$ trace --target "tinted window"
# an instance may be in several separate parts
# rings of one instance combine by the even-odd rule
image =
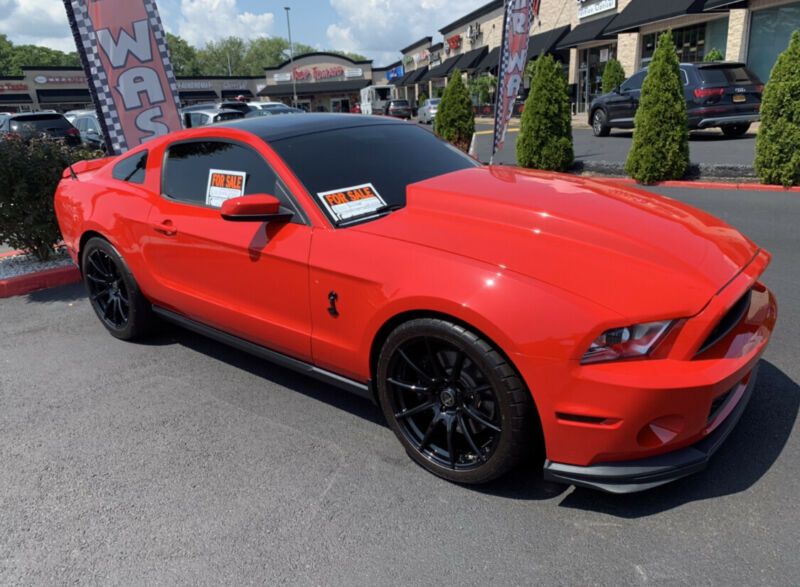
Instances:
[[[40,115],[33,115],[23,116],[12,119],[10,126],[13,132],[34,132],[48,130],[68,130],[71,126],[69,122],[61,115],[55,114],[42,114]]]
[[[644,79],[646,75],[646,71],[641,71],[633,76],[621,85],[621,90],[624,91],[640,90],[642,86]]]
[[[87,124],[86,119],[76,119],[73,124],[78,130],[82,132],[86,131],[87,127]]]
[[[757,77],[741,65],[736,67],[719,67],[699,68],[699,74],[705,83],[717,85],[740,84],[758,84],[759,82]]]
[[[232,120],[237,120],[242,118],[245,116],[240,112],[229,112],[225,113],[221,113],[215,116],[214,122],[220,122]]]
[[[146,151],[129,156],[123,159],[114,166],[112,173],[114,179],[127,182],[139,184],[143,184],[145,180],[145,170],[148,156],[148,152]]]
[[[392,105],[400,107],[409,106],[409,102],[406,100],[394,100],[390,103],[392,103]]]
[[[410,126],[397,124],[341,129],[287,138],[269,143],[287,163],[312,195],[371,183],[389,206],[405,206],[407,185],[458,170],[475,167],[478,163],[425,130]],[[323,209],[319,201],[315,198],[316,203]]]
[[[278,187],[276,175],[260,155],[247,147],[225,142],[197,141],[199,142],[181,143],[170,147],[166,157],[162,188],[163,194],[171,198],[195,204],[205,205],[211,169],[225,171],[246,173],[244,195],[253,194],[269,194],[284,200],[282,192]]]

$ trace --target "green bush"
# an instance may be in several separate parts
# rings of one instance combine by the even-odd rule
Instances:
[[[497,82],[495,77],[489,74],[471,78],[469,85],[469,91],[470,95],[477,98],[477,104],[486,104],[490,103],[492,92],[495,90]]]
[[[756,172],[763,183],[778,184],[788,187],[800,184],[800,31],[795,31],[792,35],[788,48],[780,55],[772,71],[763,93],[761,109],[761,125],[757,135],[755,165]]]
[[[724,56],[722,52],[716,48],[712,48],[705,56],[703,60],[705,62],[724,61]]]
[[[446,88],[442,96],[434,123],[434,131],[438,135],[463,151],[468,152],[475,128],[474,117],[471,100],[467,89],[463,83],[460,71],[456,68],[452,73]]]
[[[642,87],[639,107],[636,114],[633,142],[626,164],[626,172],[638,182],[648,184],[682,177],[688,168],[689,157],[687,108],[677,55],[671,31],[666,31],[659,38],[657,46]]]
[[[602,85],[602,92],[605,94],[612,92],[625,81],[626,75],[620,62],[615,59],[610,59],[605,65],[603,70]]]
[[[67,166],[80,160],[100,156],[98,153],[72,149],[66,146],[60,141],[48,138],[25,139],[9,136],[0,142],[0,242],[7,242],[11,247],[32,253],[42,260],[46,260],[53,254],[55,245],[62,239],[53,209],[53,197],[63,171]]]
[[[417,100],[417,105],[421,107],[428,98],[426,92],[422,91],[419,95],[418,99]]]
[[[571,122],[571,109],[566,79],[563,74],[561,65],[550,54],[537,59],[534,65],[531,86],[521,119],[521,127],[516,146],[518,166],[548,170],[565,171],[573,164],[574,156]]]

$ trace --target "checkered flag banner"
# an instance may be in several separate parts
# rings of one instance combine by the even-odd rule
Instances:
[[[516,98],[522,86],[527,57],[529,37],[534,15],[538,14],[539,0],[505,0],[505,11],[496,96],[494,135],[492,158],[503,147],[509,122],[513,113]]]
[[[89,82],[90,90],[106,140],[109,154],[120,154],[152,138],[181,128],[177,85],[169,57],[163,26],[154,0],[64,0],[65,5],[79,54]]]

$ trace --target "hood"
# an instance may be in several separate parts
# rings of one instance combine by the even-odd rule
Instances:
[[[377,221],[359,226],[358,230],[446,251],[509,270],[587,298],[632,319],[684,318],[695,314],[756,256],[758,248],[738,231],[706,213],[676,201],[639,190],[566,175],[500,167],[479,167],[451,173],[408,186],[406,208]]]

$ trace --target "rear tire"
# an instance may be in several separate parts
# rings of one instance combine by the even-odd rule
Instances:
[[[610,128],[608,125],[607,116],[604,110],[598,108],[592,115],[592,128],[594,136],[599,137],[607,137],[610,133]]]
[[[748,122],[744,124],[727,125],[720,128],[726,137],[739,137],[743,136],[747,133],[751,126]]]
[[[132,340],[141,337],[151,330],[155,320],[151,305],[142,294],[132,274],[119,253],[108,241],[98,237],[93,237],[84,246],[81,258],[84,283],[93,309],[103,325],[111,335],[122,340]]]
[[[532,398],[514,369],[491,344],[465,328],[442,319],[425,318],[413,320],[403,324],[390,334],[381,351],[376,370],[379,402],[390,426],[412,459],[433,474],[454,482],[468,484],[485,483],[505,474],[529,455],[531,444],[539,429]]]

